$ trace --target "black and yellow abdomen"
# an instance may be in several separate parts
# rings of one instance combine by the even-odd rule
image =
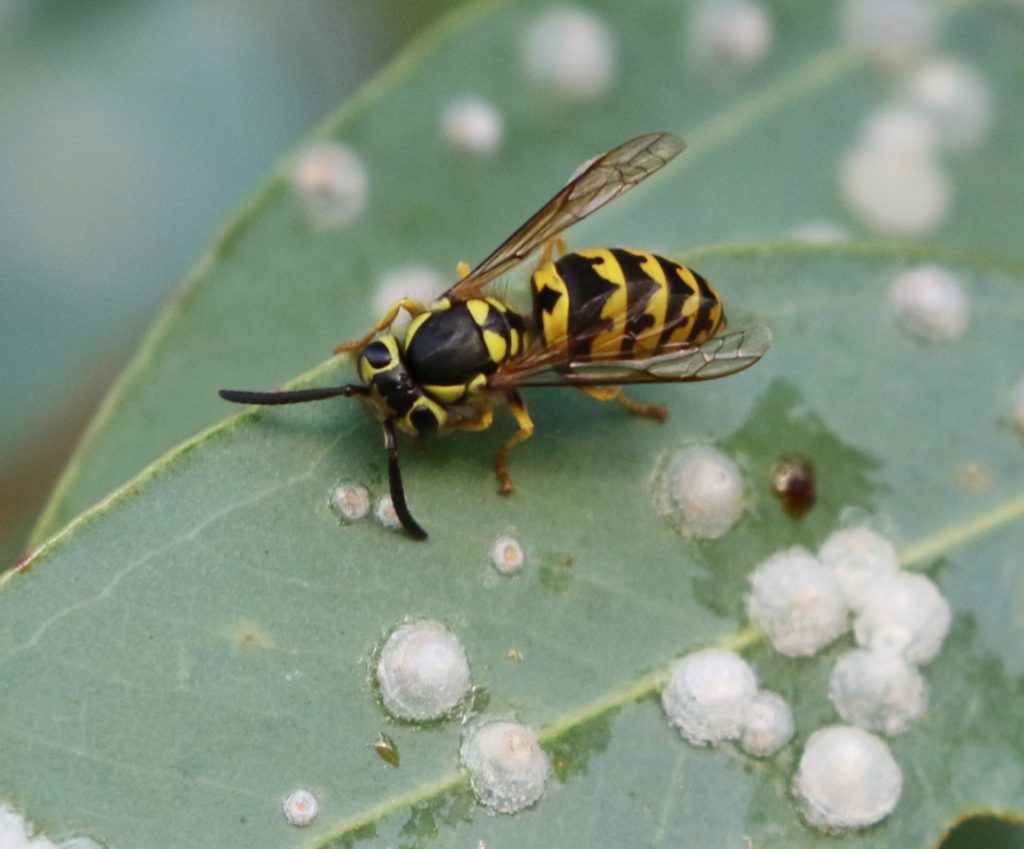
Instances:
[[[625,359],[647,357],[688,344],[697,346],[725,328],[725,319],[721,298],[713,286],[696,271],[642,249],[598,248],[569,253],[540,267],[531,277],[534,328],[546,346],[560,346],[568,359]]]

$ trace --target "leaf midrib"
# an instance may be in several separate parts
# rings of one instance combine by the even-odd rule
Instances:
[[[1018,496],[1005,500],[959,522],[913,542],[897,554],[901,567],[906,568],[934,558],[1024,516],[1024,491]],[[669,676],[671,660],[659,667],[588,703],[564,714],[539,730],[537,736],[542,745],[549,746],[585,725],[657,694]],[[468,784],[468,774],[459,770],[454,770],[440,778],[375,805],[340,822],[337,827],[315,841],[305,844],[305,849],[313,849],[362,830],[398,812],[440,796]],[[713,641],[707,646],[741,652],[763,641],[766,635],[753,624]]]

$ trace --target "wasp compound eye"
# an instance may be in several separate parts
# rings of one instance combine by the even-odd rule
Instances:
[[[366,346],[362,353],[362,357],[375,369],[380,369],[385,368],[391,365],[393,359],[392,354],[387,345],[380,341],[375,341]]]

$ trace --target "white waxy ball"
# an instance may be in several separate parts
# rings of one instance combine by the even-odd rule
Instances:
[[[781,696],[771,691],[759,691],[748,705],[739,740],[740,747],[748,754],[757,757],[769,757],[779,751],[792,739],[794,732],[794,718],[790,704]]]
[[[361,158],[350,148],[336,143],[321,143],[310,147],[301,155],[295,171],[293,180],[296,193],[310,221],[316,228],[327,229],[340,228],[350,223],[362,213],[368,198],[369,180]]]
[[[18,813],[0,804],[0,848],[5,849],[55,849],[54,844],[46,838],[39,835],[33,836],[34,830],[32,824],[28,822]]]
[[[317,817],[319,810],[319,802],[315,795],[308,790],[298,789],[291,793],[283,802],[283,811],[286,818],[291,825],[302,827],[310,825]]]
[[[846,39],[851,46],[863,51],[882,67],[891,70],[900,70],[914,63],[935,41],[939,29],[937,15],[932,5],[924,0],[846,0],[843,10],[843,26]]]
[[[525,557],[521,544],[514,538],[510,536],[501,536],[496,539],[491,552],[491,560],[496,570],[503,575],[512,575],[521,571],[524,565]]]
[[[815,732],[807,741],[793,785],[794,793],[807,820],[812,824],[826,830],[834,830],[866,827],[881,821],[893,811],[900,798],[902,787],[902,772],[884,741],[863,729],[846,726],[831,726]]]
[[[400,300],[407,297],[427,305],[445,290],[445,281],[437,271],[426,265],[411,264],[393,268],[382,275],[375,284],[372,299],[373,318],[377,318],[387,311],[391,306]],[[395,322],[395,327],[400,327],[408,321],[404,310]]]
[[[535,81],[549,87],[558,95],[568,100],[586,101],[594,99],[604,93],[612,83],[617,69],[616,44],[612,30],[604,20],[588,9],[574,5],[557,5],[541,13],[526,34],[523,46],[523,64],[527,75]]]
[[[470,676],[468,661],[463,645],[443,624],[429,620],[419,620],[402,626],[392,633],[382,648],[377,668],[377,677],[384,706],[389,713],[400,719],[424,721],[444,717],[461,701],[469,688]]]
[[[875,584],[897,572],[898,564],[894,548],[888,540],[866,526],[839,529],[827,539],[819,551],[818,558],[822,565],[831,570],[838,579],[848,606],[856,612],[864,606]]]
[[[501,114],[491,102],[479,97],[467,97],[451,103],[445,108],[442,119],[442,128],[444,136],[454,147],[472,153],[483,155],[492,154],[498,150],[502,141],[504,122]]]
[[[772,22],[765,8],[752,0],[701,0],[694,8],[687,27],[687,49],[692,63],[707,73],[726,73],[752,67],[763,60],[772,42]]]
[[[900,572],[880,582],[874,587],[867,602],[854,619],[854,632],[857,643],[863,647],[890,653],[900,653],[911,663],[921,665],[928,663],[937,656],[951,625],[952,614],[949,603],[930,579],[920,574]]]
[[[849,152],[841,164],[839,178],[841,195],[849,207],[868,227],[885,234],[897,236],[919,236],[931,232],[942,222],[950,206],[951,190],[949,178],[931,155],[907,154],[894,147],[862,143]]]
[[[670,721],[688,741],[696,745],[712,745],[739,737],[746,720],[750,703],[758,692],[756,678],[750,666],[736,653],[727,650],[707,649],[689,654],[675,663],[662,693],[662,704]]]
[[[479,802],[501,813],[514,813],[535,804],[543,794],[550,771],[549,759],[540,747],[532,729],[527,726],[507,721],[496,721],[477,726],[467,734],[460,748],[460,756],[463,764],[469,772],[472,790]]]
[[[707,445],[691,445],[672,456],[660,475],[656,492],[656,506],[659,514],[679,523],[684,536],[699,539],[714,539],[723,536],[741,516],[744,508],[743,482],[736,464],[719,450]]]
[[[898,275],[892,283],[889,294],[889,302],[898,323],[909,334],[926,342],[947,342],[960,338],[964,333],[968,323],[970,307],[964,286],[958,277],[942,267],[934,265],[925,265],[912,268]]]
[[[899,104],[889,104],[869,114],[865,125],[863,143],[866,148],[884,151],[894,155],[908,158],[930,156],[936,151],[938,143],[938,134],[934,124],[922,111]]]
[[[890,736],[903,732],[926,711],[928,702],[928,686],[918,669],[898,654],[858,649],[846,653],[838,658],[830,676],[829,697],[841,717],[853,725]]]
[[[907,87],[906,96],[932,119],[940,142],[945,149],[960,153],[976,149],[983,141],[992,123],[992,101],[988,86],[981,74],[975,67],[954,59],[944,59],[925,63],[914,72]]]
[[[401,522],[398,516],[392,499],[390,495],[385,495],[379,498],[375,508],[375,516],[378,522],[384,527],[391,530],[395,530],[401,527]]]
[[[366,516],[369,511],[370,503],[369,493],[364,486],[349,483],[337,485],[331,492],[329,498],[330,507],[339,517],[347,521],[356,521]]]
[[[813,655],[848,629],[848,611],[840,583],[834,574],[803,548],[795,547],[776,554],[759,564],[750,576],[751,591],[746,599],[749,617],[766,632],[774,648],[782,654],[795,657]]]

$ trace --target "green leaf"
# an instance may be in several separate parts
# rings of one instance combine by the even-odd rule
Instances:
[[[643,131],[667,129],[684,136],[691,146],[672,168],[573,233],[573,243],[631,242],[669,251],[690,245],[785,235],[808,221],[832,220],[846,226],[855,237],[866,232],[841,204],[837,175],[842,158],[862,134],[866,114],[893,99],[901,85],[842,44],[838,9],[779,0],[769,7],[775,37],[763,63],[751,72],[720,76],[695,72],[684,49],[684,30],[691,11],[670,0],[625,5],[603,0],[592,5],[615,34],[619,74],[606,94],[593,102],[568,103],[522,77],[520,55],[523,36],[543,6],[494,2],[467,7],[421,38],[397,63],[333,117],[309,140],[341,139],[363,158],[370,176],[370,199],[364,215],[342,231],[321,231],[309,225],[290,188],[295,156],[290,156],[203,258],[155,326],[137,358],[111,393],[32,536],[35,546],[172,446],[227,414],[215,390],[223,386],[272,387],[322,360],[337,343],[360,335],[375,318],[371,294],[382,274],[401,266],[426,263],[445,275],[459,259],[479,260],[540,204],[580,161]],[[1019,167],[1024,110],[1012,109],[1024,70],[1019,41],[1021,10],[961,2],[942,6],[937,54],[964,58],[977,66],[994,92],[993,130],[977,155],[948,160],[955,201],[945,224],[931,236],[947,246],[1024,261],[1018,223],[1024,216],[1024,168]],[[473,93],[490,99],[504,114],[506,130],[502,151],[490,159],[459,153],[444,142],[439,129],[441,111],[452,99]]]
[[[408,846],[693,845],[826,846],[835,841],[803,825],[788,790],[803,739],[836,718],[825,694],[830,662],[845,644],[811,660],[792,661],[773,653],[743,621],[745,576],[759,560],[794,541],[816,548],[851,504],[891,521],[906,565],[928,569],[954,607],[954,628],[940,657],[925,670],[933,694],[929,714],[891,744],[905,777],[903,799],[890,819],[854,839],[862,846],[929,846],[966,814],[991,810],[1021,816],[1024,717],[1020,711],[1019,552],[1024,541],[1022,440],[1008,423],[1008,392],[1021,367],[1006,351],[1024,316],[1024,274],[926,249],[765,245],[708,249],[683,258],[718,283],[732,309],[767,321],[777,340],[763,362],[741,375],[701,385],[653,387],[635,394],[670,405],[670,420],[660,427],[567,390],[535,392],[527,398],[539,432],[512,457],[517,493],[498,498],[490,460],[510,422],[481,434],[455,434],[403,453],[411,507],[433,536],[420,544],[369,520],[343,526],[328,510],[327,494],[337,480],[363,482],[375,496],[387,491],[378,427],[350,400],[248,412],[184,444],[47,544],[24,574],[9,574],[0,592],[0,760],[4,765],[0,794],[51,836],[88,833],[110,846]],[[456,632],[467,648],[474,682],[488,694],[483,717],[514,717],[537,728],[557,773],[539,804],[524,813],[495,816],[476,806],[458,766],[459,719],[419,727],[387,720],[371,686],[372,656],[386,632],[409,616],[439,619]],[[799,739],[773,759],[755,762],[731,750],[691,748],[667,724],[655,696],[673,657],[708,644],[742,648],[766,685],[794,704]],[[749,505],[736,528],[717,542],[689,543],[654,513],[652,474],[666,453],[695,440],[715,440],[743,465]],[[919,261],[939,262],[963,278],[971,299],[971,323],[960,341],[929,347],[905,337],[888,314],[887,289],[895,273]],[[769,471],[779,454],[805,452],[818,464],[820,499],[800,524],[783,515],[770,492]],[[284,823],[280,799],[299,786],[318,794],[321,816],[302,832]],[[487,560],[500,533],[513,533],[527,552],[524,572],[502,579]],[[383,730],[401,750],[400,769],[384,763],[371,747]],[[305,379],[312,384],[340,378],[345,366],[330,362]],[[980,471],[981,489],[958,484],[967,465]]]
[[[838,42],[834,13],[791,2],[772,5],[776,40],[763,65],[749,75],[718,81],[693,73],[682,49],[683,9],[663,1],[595,5],[617,36],[622,74],[603,98],[569,105],[519,77],[519,41],[541,6],[491,3],[466,9],[439,27],[315,136],[344,140],[365,159],[372,189],[365,214],[341,232],[315,231],[291,194],[291,157],[199,266],[107,403],[35,535],[43,548],[0,584],[0,796],[53,839],[84,833],[117,847],[581,845],[626,846],[828,846],[836,841],[803,825],[788,791],[803,739],[836,717],[826,698],[826,676],[843,643],[811,661],[781,659],[744,620],[745,577],[756,563],[784,545],[818,546],[851,506],[891,523],[906,566],[927,569],[954,606],[954,632],[930,667],[931,711],[891,745],[906,777],[902,802],[888,821],[851,839],[860,846],[932,846],[953,823],[978,811],[1023,816],[1019,552],[1024,541],[1024,445],[1011,423],[1010,389],[1019,379],[1024,273],[1000,262],[954,253],[957,248],[1021,261],[1023,109],[1011,110],[1024,63],[1017,36],[1020,11],[962,3],[944,9],[942,47],[979,64],[1002,110],[982,151],[951,165],[957,199],[934,247],[856,245],[814,248],[760,239],[824,217],[862,233],[841,207],[835,173],[869,113],[898,85]],[[377,497],[388,490],[379,428],[350,400],[246,413],[173,447],[228,411],[215,393],[220,386],[268,388],[292,377],[371,325],[375,281],[395,266],[479,259],[537,206],[582,158],[648,129],[679,131],[691,148],[671,167],[570,234],[573,246],[618,242],[676,251],[688,244],[727,243],[681,255],[720,286],[734,327],[762,319],[777,339],[765,360],[743,375],[703,385],[638,389],[637,397],[670,405],[667,425],[638,421],[567,390],[528,395],[538,435],[512,455],[515,496],[496,497],[492,457],[512,424],[401,447],[409,503],[432,537],[420,545],[371,521],[342,526],[326,505],[336,481],[359,481]],[[459,718],[421,727],[389,721],[375,699],[371,657],[390,627],[418,615],[443,620],[467,646],[481,717],[516,718],[537,728],[556,773],[538,806],[514,816],[492,816],[477,806],[458,767]],[[737,647],[796,709],[797,741],[770,761],[753,761],[729,749],[692,749],[667,725],[655,696],[672,658],[709,644]],[[741,523],[718,542],[687,542],[654,513],[653,476],[668,453],[694,441],[712,441],[742,464],[748,501]],[[885,301],[894,274],[918,262],[942,263],[964,279],[973,309],[965,337],[926,347],[903,336]],[[437,131],[441,108],[463,92],[488,96],[505,114],[503,150],[488,160],[451,151]],[[780,455],[809,454],[819,470],[819,502],[800,523],[785,517],[769,491],[769,469]],[[306,831],[285,824],[280,800],[300,786],[316,792],[322,813]],[[502,579],[487,560],[495,537],[511,532],[525,547],[526,569]],[[303,375],[305,385],[351,379],[350,366],[337,359]],[[402,753],[397,770],[372,747],[383,731]],[[66,522],[169,448],[141,474],[51,537]]]

